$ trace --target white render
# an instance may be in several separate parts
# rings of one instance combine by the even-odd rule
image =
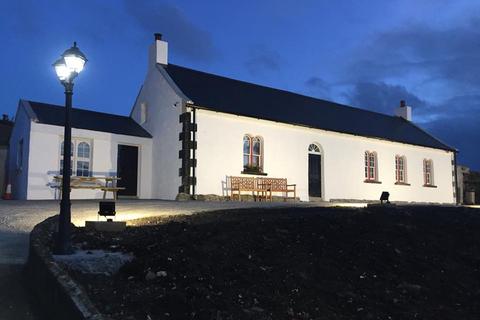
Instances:
[[[175,85],[163,68],[157,64],[157,58],[156,54],[157,50],[155,46],[163,41],[156,40],[155,45],[150,47],[149,54],[149,60],[146,78],[134,105],[130,116],[153,136],[152,155],[152,159],[153,169],[151,173],[154,183],[152,187],[152,197],[162,199],[174,199],[178,193],[178,188],[182,182],[178,172],[181,165],[181,161],[178,156],[178,152],[181,148],[181,144],[178,138],[182,128],[179,122],[179,117],[182,112],[186,98]],[[146,121],[142,123],[142,105],[147,107],[147,117]]]
[[[262,137],[264,144],[264,171],[270,177],[287,178],[289,183],[297,184],[297,195],[304,201],[308,201],[308,146],[315,142],[322,150],[322,200],[378,200],[382,191],[389,191],[391,201],[454,203],[452,167],[453,152],[376,139],[304,127],[197,109],[196,116],[198,127],[197,137],[198,145],[197,155],[198,165],[196,170],[198,194],[227,194],[224,186],[227,175],[240,176],[243,168],[242,156],[243,136],[249,134]],[[382,184],[364,183],[364,154],[367,150],[376,152],[378,156],[378,179]],[[395,155],[404,155],[407,160],[407,182],[411,186],[395,185]],[[423,187],[423,159],[432,159],[434,164],[434,183],[437,188]]]
[[[289,183],[297,184],[297,196],[304,201],[309,201],[308,190],[308,146],[313,143],[319,145],[322,155],[322,200],[378,200],[382,191],[389,191],[391,201],[402,201],[426,203],[455,203],[453,168],[452,162],[453,152],[437,149],[298,126],[259,119],[233,115],[196,108],[195,103],[182,93],[162,66],[158,52],[163,52],[165,42],[156,40],[150,48],[147,76],[138,96],[131,114],[132,118],[142,125],[153,137],[153,178],[155,182],[151,193],[155,198],[172,199],[176,197],[181,181],[178,171],[182,163],[177,154],[181,147],[178,136],[182,129],[179,123],[179,115],[184,112],[192,112],[195,106],[198,131],[195,137],[197,142],[195,175],[196,179],[195,194],[207,194],[228,195],[226,184],[227,176],[253,176],[241,173],[243,168],[243,135],[261,136],[264,144],[263,157],[264,171],[270,177],[287,178]],[[376,151],[378,159],[378,184],[364,182],[364,151]],[[395,185],[395,159],[395,155],[406,156],[407,185]],[[423,166],[423,159],[433,159],[434,182],[435,188],[424,187]],[[403,107],[399,116],[411,121],[411,107]],[[148,120],[142,123],[142,106],[147,105]]]
[[[406,119],[404,120],[412,121],[412,108],[409,106],[400,106],[395,109],[395,115],[399,117]]]
[[[10,151],[10,177],[13,177],[12,188],[14,199],[58,199],[59,195],[58,190],[49,186],[53,181],[53,177],[59,174],[61,154],[61,143],[63,139],[63,127],[38,123],[23,115],[28,108],[20,105],[10,143],[12,147]],[[138,146],[139,150],[137,194],[139,198],[147,199],[152,198],[152,177],[150,173],[152,164],[152,139],[88,130],[72,128],[72,139],[80,138],[91,141],[92,153],[90,170],[97,176],[115,175],[117,168],[117,146],[120,144]],[[90,199],[95,198],[99,199],[103,197],[103,191],[88,189],[71,189],[71,199]],[[15,147],[22,136],[26,142],[24,148],[25,152],[24,159],[25,164],[21,170],[15,169]],[[112,192],[107,192],[107,198],[112,198]],[[22,101],[23,105],[29,102]],[[21,123],[17,122],[20,116]]]
[[[197,107],[176,85],[164,68],[168,61],[168,43],[157,39],[150,48],[146,77],[129,116],[151,134],[152,139],[79,129],[72,129],[72,138],[91,139],[93,147],[92,171],[115,173],[117,161],[117,144],[139,145],[138,197],[144,199],[176,199],[182,182],[179,170],[183,165],[178,153],[182,148],[182,141],[178,138],[183,129],[178,117],[185,112],[195,112],[195,120],[198,130],[194,135],[197,146],[195,153],[196,167],[189,172],[196,178],[196,185],[190,189],[191,193],[204,194],[229,195],[226,184],[228,176],[254,176],[243,173],[243,137],[248,134],[261,137],[263,142],[263,172],[273,178],[287,178],[289,184],[296,184],[297,196],[303,201],[309,201],[308,188],[308,146],[315,143],[321,151],[321,177],[322,201],[366,201],[378,200],[383,191],[389,191],[391,201],[430,203],[455,203],[454,153],[450,151],[318,129],[207,110],[208,106]],[[57,191],[47,186],[59,169],[60,147],[64,127],[36,123],[29,112],[28,102],[20,102],[10,144],[9,165],[14,197],[18,199],[54,199]],[[377,156],[378,183],[365,182],[365,166],[364,157],[366,151],[375,152]],[[406,157],[406,185],[395,184],[395,155]],[[15,149],[22,138],[25,142],[24,158],[28,160],[20,171],[15,169]],[[423,164],[425,159],[433,160],[433,187],[424,186]],[[104,194],[100,191],[72,189],[72,199],[99,198]],[[400,107],[397,115],[411,121],[411,107]]]

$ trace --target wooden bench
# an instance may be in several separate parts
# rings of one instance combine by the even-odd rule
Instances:
[[[103,191],[103,199],[106,199],[106,193],[111,191],[115,200],[117,199],[117,192],[126,188],[122,187],[117,187],[116,182],[122,178],[110,176],[85,177],[77,176],[71,176],[70,187],[72,189],[98,189]],[[60,197],[61,199],[62,185],[63,176],[54,176],[54,180],[55,184],[52,187],[57,188],[60,190]]]
[[[229,188],[231,192],[231,199],[241,201],[241,196],[242,192],[251,192],[255,200],[273,200],[272,194],[276,192],[282,192],[284,195],[284,200],[291,199],[296,199],[296,184],[287,184],[287,179],[283,178],[274,178],[252,177],[247,177],[229,176]],[[293,197],[287,196],[293,192]]]
[[[251,192],[255,200],[259,199],[260,200],[266,198],[266,190],[262,189],[263,188],[258,187],[258,182],[257,178],[253,177],[246,177],[230,176],[229,179],[230,185],[229,183],[229,188],[231,192],[231,198],[233,201],[236,197],[240,201],[242,201],[241,196],[242,192]]]
[[[288,184],[287,179],[285,178],[268,178],[258,177],[258,183],[259,187],[267,191],[266,196],[271,201],[273,200],[272,193],[278,192],[283,194],[284,201],[287,201],[287,199],[292,199],[296,200],[296,184]],[[289,197],[289,193],[293,193],[293,197]]]

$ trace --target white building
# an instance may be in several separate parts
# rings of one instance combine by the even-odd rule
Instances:
[[[74,125],[73,137],[78,145],[85,140],[92,146],[89,169],[84,174],[106,173],[123,176],[117,172],[117,154],[118,144],[138,146],[138,191],[132,195],[141,198],[174,199],[178,193],[228,195],[227,176],[264,176],[288,179],[289,183],[296,184],[297,194],[301,200],[321,199],[326,201],[339,200],[378,200],[382,191],[389,191],[391,201],[456,203],[455,159],[456,151],[425,132],[411,122],[411,108],[403,104],[395,110],[395,116],[389,116],[292,93],[193,70],[168,63],[168,44],[156,33],[154,44],[150,48],[147,74],[129,118],[103,114],[104,117],[120,118],[131,126],[132,130],[114,132],[111,127],[95,118],[97,113],[76,109],[85,119]],[[10,167],[17,176],[13,184],[14,196],[18,198],[39,199],[55,197],[54,191],[48,187],[51,172],[60,171],[62,130],[60,118],[54,124],[37,116],[41,107],[33,107],[31,102],[21,101],[17,115],[17,121],[11,138]],[[87,190],[72,190],[72,198],[99,197],[100,193]],[[18,149],[22,149],[24,167],[18,168]]]

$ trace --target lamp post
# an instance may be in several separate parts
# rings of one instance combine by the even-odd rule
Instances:
[[[55,240],[55,246],[54,250],[55,254],[63,255],[72,253],[71,242],[71,213],[70,190],[71,160],[71,129],[70,114],[72,106],[73,84],[74,78],[82,71],[87,60],[84,54],[78,48],[75,41],[73,47],[65,51],[57,61],[53,64],[58,78],[65,89],[65,113],[64,132],[63,155],[62,192],[62,196],[60,204],[60,210],[57,236]]]

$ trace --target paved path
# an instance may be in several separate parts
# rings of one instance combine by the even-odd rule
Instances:
[[[29,233],[35,225],[49,217],[59,213],[59,201],[0,201],[0,320],[40,320],[33,313],[30,301],[22,280],[22,268],[28,255],[28,249]],[[208,202],[188,201],[184,202],[153,200],[118,200],[116,206],[117,215],[116,220],[129,220],[151,216],[164,215],[187,214],[203,211],[238,208],[261,207],[297,206],[304,206],[309,204],[273,203],[236,202]],[[86,220],[97,220],[98,200],[86,200],[84,201],[72,201],[72,221],[75,225],[82,226]]]

